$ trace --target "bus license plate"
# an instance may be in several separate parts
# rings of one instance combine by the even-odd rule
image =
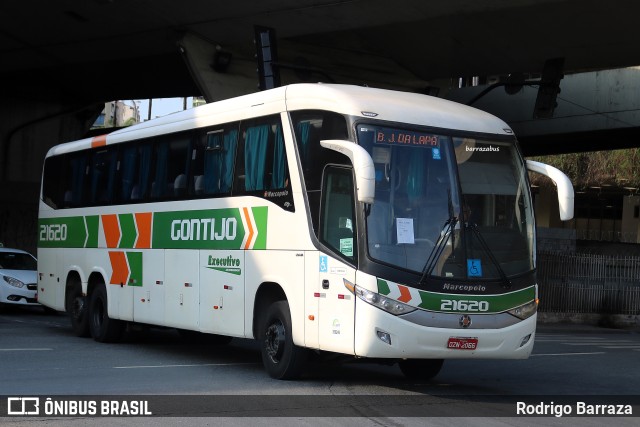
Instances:
[[[473,350],[477,349],[478,342],[478,338],[468,338],[454,337],[450,337],[448,341],[447,348],[457,350]]]

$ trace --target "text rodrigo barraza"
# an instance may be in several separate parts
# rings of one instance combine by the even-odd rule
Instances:
[[[559,417],[575,415],[605,415],[609,416],[616,415],[633,415],[633,409],[631,405],[625,404],[595,404],[577,401],[575,405],[565,404],[554,404],[553,401],[549,403],[541,402],[537,404],[528,404],[524,402],[517,402],[516,407],[516,411],[517,415],[552,415],[555,417]]]

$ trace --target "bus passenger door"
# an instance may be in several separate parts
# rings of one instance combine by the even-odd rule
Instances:
[[[319,237],[321,242],[331,250],[332,254],[319,254],[319,281],[316,293],[319,299],[319,333],[320,349],[350,354],[354,354],[355,297],[345,285],[345,280],[351,284],[355,283],[355,269],[349,264],[355,264],[357,258],[356,243],[355,200],[353,170],[347,167],[330,165],[326,167],[323,175],[319,225]]]
[[[244,336],[245,257],[245,251],[239,250],[201,250],[200,255],[200,276],[201,280],[200,293],[199,324],[199,331],[223,335]]]
[[[354,354],[355,301],[354,296],[344,285],[345,278],[351,283],[355,283],[355,270],[343,262],[332,257],[319,253],[319,278],[314,296],[318,299],[318,328],[319,348],[323,350],[348,354]]]

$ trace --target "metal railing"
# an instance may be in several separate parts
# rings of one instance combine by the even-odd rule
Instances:
[[[576,240],[588,240],[612,242],[629,243],[636,243],[638,235],[637,232],[628,232],[605,230],[583,229],[576,229]]]
[[[538,253],[537,261],[538,265],[537,276],[540,300],[539,312],[619,314],[640,315],[640,257],[626,256],[613,256],[578,253],[572,254],[550,253]]]

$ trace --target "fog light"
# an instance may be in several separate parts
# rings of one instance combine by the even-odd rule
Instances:
[[[522,347],[528,343],[531,337],[531,333],[523,338],[519,347]]]
[[[379,339],[389,345],[391,345],[391,338],[389,333],[383,331],[377,330],[376,331],[377,335]]]

